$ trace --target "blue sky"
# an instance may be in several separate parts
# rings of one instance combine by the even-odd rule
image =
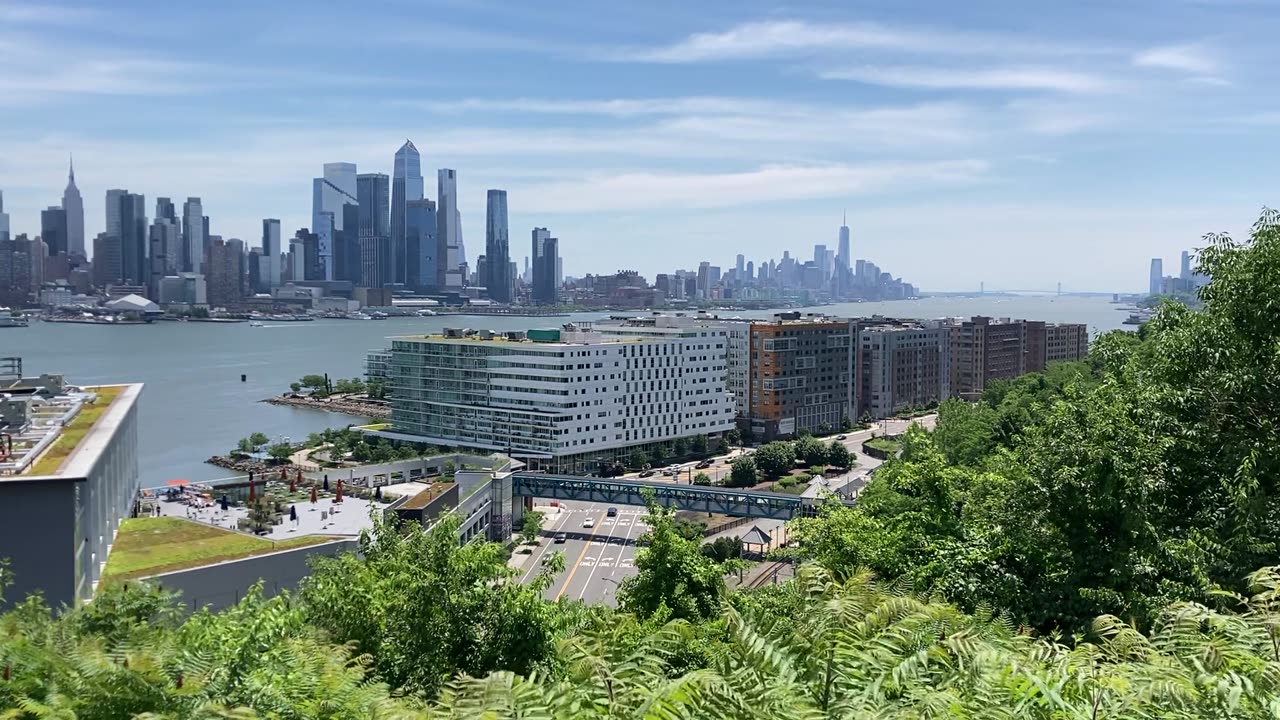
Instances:
[[[1274,88],[1280,5],[1270,0],[1129,0],[1062,2],[681,2],[512,3],[471,0],[342,3],[276,2],[46,4],[0,1],[0,183],[15,232],[39,232],[39,209],[60,201],[68,153],[74,153],[89,237],[102,230],[104,190],[119,186],[154,197],[202,196],[214,233],[258,243],[261,217],[280,217],[289,232],[308,223],[311,181],[325,161],[355,161],[362,172],[391,172],[392,154],[407,136],[421,149],[429,188],[435,167],[457,168],[468,256],[483,252],[485,189],[508,189],[513,253],[522,263],[532,226],[548,226],[560,239],[566,275],[634,268],[649,276],[707,259],[728,267],[737,251],[758,262],[787,250],[809,258],[815,243],[834,245],[841,214],[847,208],[855,253],[927,289],[1024,289],[1133,290],[1145,288],[1148,258],[1161,254],[1169,267],[1207,231],[1245,232],[1263,205],[1280,203],[1280,95]]]

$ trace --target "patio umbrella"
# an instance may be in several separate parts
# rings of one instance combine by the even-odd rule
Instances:
[[[317,501],[317,489],[314,483],[311,487],[310,502],[314,505]]]
[[[289,484],[289,490],[290,494],[294,493],[296,489],[295,481],[292,479],[290,479]]]
[[[297,482],[301,482],[303,478],[302,472],[301,469],[297,469],[296,474],[296,480]]]
[[[280,478],[283,482],[283,480],[287,479],[287,468],[282,466],[280,469]]]
[[[324,477],[323,483],[323,487],[324,491],[328,492],[329,490],[329,480],[326,474]]]
[[[222,511],[225,512],[228,510],[228,501],[227,497],[224,493],[221,497],[220,506]]]
[[[297,522],[298,518],[297,517],[296,506],[290,505],[290,520],[293,522]]]
[[[374,495],[375,499],[380,501],[382,498],[381,486],[376,486],[375,488]]]
[[[336,485],[336,493],[334,503],[341,503],[342,499],[343,481],[339,479]]]
[[[255,502],[257,498],[256,491],[256,485],[251,479],[249,489],[249,494],[248,501],[251,503]]]

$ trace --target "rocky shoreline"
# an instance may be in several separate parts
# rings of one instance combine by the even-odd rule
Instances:
[[[284,395],[261,400],[268,404],[299,407],[375,419],[390,419],[391,411],[389,404],[383,402],[355,399],[350,397],[317,399],[299,396]]]
[[[253,473],[257,475],[278,476],[283,467],[291,477],[299,470],[310,473],[310,469],[300,468],[292,464],[268,464],[259,460],[235,458],[227,456],[213,456],[204,461],[208,464],[242,473]]]

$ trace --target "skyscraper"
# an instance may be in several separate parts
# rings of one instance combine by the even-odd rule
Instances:
[[[851,262],[850,231],[847,225],[847,215],[846,215],[839,230],[838,243],[838,249],[836,257],[837,272],[847,275],[850,268]]]
[[[541,238],[539,244],[539,251],[534,261],[534,278],[533,299],[536,304],[556,304],[558,300],[558,287],[556,283],[556,272],[558,252],[558,239],[547,236]],[[545,234],[547,230],[539,228],[534,231],[536,241],[540,230]]]
[[[453,292],[459,291],[463,288],[461,244],[459,221],[460,217],[457,205],[456,171],[450,169],[439,169],[438,174],[437,223],[437,240],[438,286],[442,291]]]
[[[1151,260],[1149,282],[1149,294],[1153,296],[1162,294],[1163,279],[1162,258],[1154,258]]]
[[[491,300],[502,303],[510,303],[511,278],[509,277],[510,257],[509,247],[507,194],[505,190],[489,189],[487,195],[486,250],[486,276],[483,280]]]
[[[69,219],[66,210],[58,206],[52,206],[41,212],[41,236],[47,247],[47,252],[50,257],[68,253],[69,231]]]
[[[387,175],[378,172],[357,175],[358,230],[356,234],[359,262],[355,269],[355,277],[348,278],[363,287],[381,287],[396,281],[395,258],[389,228],[389,184]],[[350,239],[350,233],[343,234]]]
[[[203,273],[204,269],[206,236],[201,199],[197,197],[188,197],[183,206],[182,229],[182,253],[181,264],[182,270],[186,272]],[[108,226],[108,235],[111,231]]]
[[[177,275],[180,270],[182,249],[182,241],[180,229],[175,217],[172,203],[166,198],[158,198],[157,202],[156,215],[149,229],[149,268],[150,272],[149,283],[150,297],[158,302],[160,298],[160,288],[164,277]]]
[[[435,202],[429,199],[410,200],[406,204],[406,285],[419,292],[436,290],[439,276],[438,257],[439,244],[437,240],[437,208]]]
[[[154,217],[155,220],[167,219],[177,221],[175,207],[169,197],[157,197],[156,202],[156,207]]]
[[[126,190],[114,189],[106,191],[107,236],[119,239],[120,275],[111,281],[134,285],[147,285],[150,278],[150,269],[147,260],[147,227],[144,196],[130,193]]]
[[[317,266],[312,272],[319,271],[323,275],[318,279],[333,280],[335,267],[333,253],[335,234],[343,231],[345,226],[345,213],[342,207],[346,204],[358,204],[356,165],[352,163],[339,162],[323,164],[323,177],[313,179],[312,231],[317,237]],[[324,213],[330,214],[327,220]]]
[[[86,253],[84,229],[84,212],[82,196],[75,183],[73,163],[69,163],[69,169],[68,184],[64,191],[61,207],[65,214],[66,220],[66,253],[85,257]]]
[[[743,281],[743,277],[745,273],[745,258],[743,254],[739,254],[736,256],[735,269],[735,280],[740,283]]]
[[[10,234],[10,224],[9,215],[3,211],[3,192],[0,190],[0,241],[8,241]]]
[[[281,224],[279,219],[267,218],[262,221],[261,256],[259,260],[259,275],[257,279],[258,287],[264,292],[268,292],[272,289],[280,286],[281,278]]]
[[[1181,252],[1180,262],[1180,279],[1185,280],[1192,280],[1193,274],[1191,259],[1191,253],[1185,250]]]
[[[421,173],[421,162],[419,152],[410,140],[406,139],[405,144],[395,153],[391,192],[390,249],[391,253],[390,264],[394,275],[393,282],[413,285],[409,279],[408,262],[409,245],[407,211],[409,202],[418,201],[424,199],[424,179]]]

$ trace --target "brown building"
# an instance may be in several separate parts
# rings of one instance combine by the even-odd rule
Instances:
[[[243,299],[244,259],[243,242],[235,239],[224,241],[220,238],[215,238],[210,245],[208,256],[209,265],[206,278],[208,304],[215,307],[228,307],[238,305]]]
[[[1017,377],[1027,373],[1043,371],[1050,362],[1082,360],[1088,355],[1088,330],[1084,324],[1048,324],[1041,321],[1012,320],[976,316],[968,320],[949,322],[951,337],[951,391],[954,396],[971,401],[979,399],[987,386],[993,380]]]
[[[816,432],[823,428],[838,429],[845,418],[853,419],[856,406],[850,321],[781,312],[772,322],[754,323],[750,326],[747,380],[749,387],[746,421],[751,436],[764,440],[792,436],[803,430]]]

